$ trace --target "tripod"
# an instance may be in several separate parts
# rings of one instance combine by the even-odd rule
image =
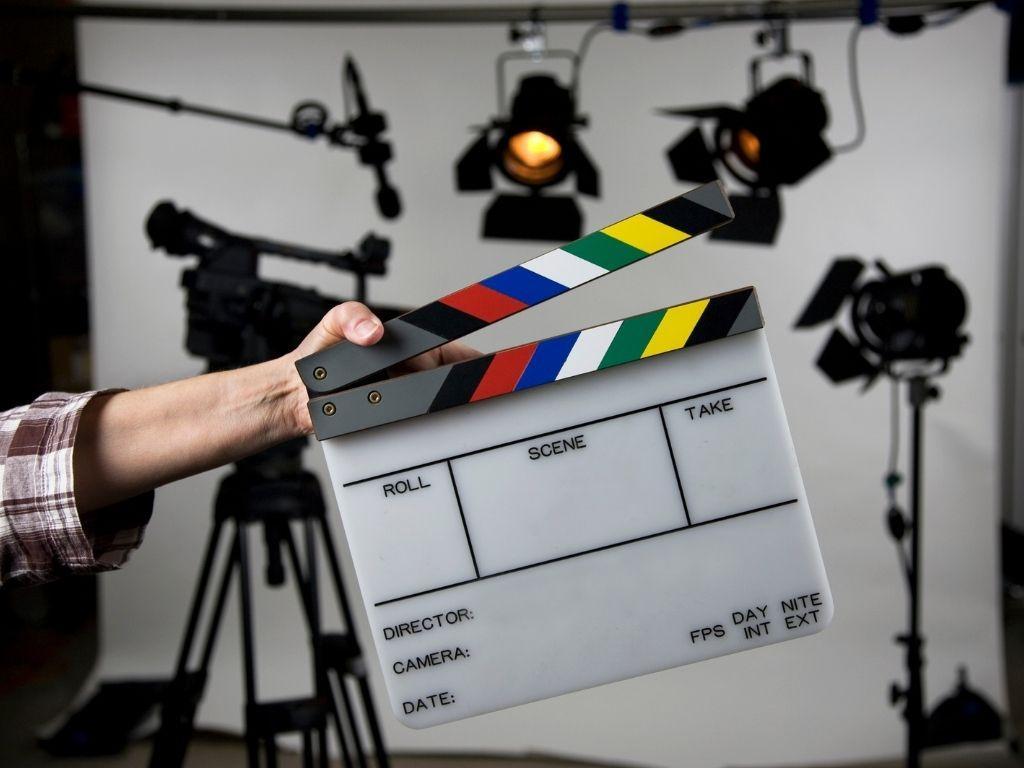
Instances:
[[[912,415],[910,470],[910,513],[908,522],[900,513],[897,525],[892,523],[893,511],[890,511],[890,532],[902,551],[902,538],[909,527],[910,541],[905,564],[908,586],[908,628],[905,634],[897,636],[896,642],[905,647],[905,661],[907,672],[907,683],[904,688],[895,683],[891,687],[890,696],[893,706],[903,704],[902,715],[907,725],[907,768],[920,768],[921,751],[926,745],[927,717],[924,710],[923,670],[924,664],[923,649],[924,639],[920,632],[921,498],[921,479],[924,406],[931,400],[939,399],[940,391],[924,376],[916,376],[909,379],[909,399]]]
[[[233,575],[238,572],[245,696],[244,716],[247,766],[259,768],[261,748],[268,768],[277,766],[276,738],[279,734],[300,733],[304,766],[328,766],[328,728],[332,724],[345,768],[366,768],[367,762],[355,708],[360,706],[378,767],[388,768],[388,760],[342,580],[340,565],[326,518],[324,501],[317,477],[301,468],[300,456],[305,440],[301,438],[237,463],[235,471],[221,481],[214,506],[214,524],[208,540],[175,671],[161,708],[161,725],[154,742],[150,768],[181,767],[193,730],[194,718],[207,681],[209,667]],[[257,687],[248,529],[257,524],[262,526],[267,552],[266,580],[270,586],[280,586],[286,579],[286,563],[290,568],[309,635],[315,693],[307,698],[266,702],[257,700]],[[325,633],[321,630],[317,570],[317,537],[327,555],[334,590],[344,627],[342,633]],[[189,668],[222,534],[226,534],[229,543],[203,640],[197,668]],[[302,555],[293,535],[293,523],[301,525],[304,542]],[[224,530],[227,523],[233,524],[233,533]]]

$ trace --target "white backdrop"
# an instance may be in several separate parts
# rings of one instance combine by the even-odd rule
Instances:
[[[864,148],[834,160],[785,196],[786,219],[776,249],[694,242],[479,334],[478,347],[495,348],[752,283],[759,288],[779,376],[836,601],[835,623],[822,635],[424,731],[407,731],[381,709],[390,747],[408,750],[535,750],[661,765],[762,764],[896,753],[903,743],[900,720],[886,704],[887,683],[901,672],[902,657],[890,639],[904,624],[904,596],[892,546],[884,534],[882,480],[887,442],[887,389],[832,388],[812,366],[824,333],[792,333],[793,320],[833,255],[885,256],[896,268],[932,261],[944,262],[965,285],[972,301],[967,354],[942,382],[945,397],[929,409],[926,452],[925,615],[930,700],[952,687],[957,663],[966,662],[977,687],[1003,702],[997,583],[996,366],[1008,103],[1002,83],[1005,29],[1003,16],[985,8],[959,22],[906,40],[873,29],[862,34],[862,74],[869,129]],[[183,352],[184,298],[177,284],[183,263],[149,251],[143,232],[144,216],[165,197],[231,229],[325,247],[351,245],[371,227],[394,241],[391,275],[371,288],[375,299],[414,306],[540,252],[537,245],[483,242],[476,235],[485,196],[454,194],[453,163],[471,137],[466,129],[495,111],[493,62],[507,35],[501,27],[428,28],[165,24],[88,21],[78,27],[82,78],[280,117],[300,98],[319,98],[340,112],[338,65],[346,50],[358,57],[374,103],[388,110],[397,153],[393,171],[407,208],[398,223],[381,222],[373,207],[371,177],[349,154],[282,135],[86,97],[84,115],[96,386],[137,386],[196,373],[202,366]],[[744,99],[752,26],[699,30],[665,42],[599,36],[584,69],[581,106],[593,121],[582,137],[603,173],[603,199],[584,202],[587,225],[599,226],[679,192],[661,154],[685,125],[652,115],[652,107]],[[162,488],[144,546],[124,572],[102,577],[102,677],[163,675],[171,669],[210,519],[211,496],[221,471]],[[307,682],[305,644],[291,591],[257,591],[262,694],[299,695]],[[846,23],[796,26],[793,45],[811,50],[833,114],[831,137],[838,144],[854,133],[845,70]],[[238,727],[241,681],[233,600],[200,719],[208,726]],[[351,289],[347,278],[316,268],[267,263],[264,273],[341,294]],[[551,28],[551,46],[575,46],[583,27]],[[318,448],[308,462],[322,471]]]

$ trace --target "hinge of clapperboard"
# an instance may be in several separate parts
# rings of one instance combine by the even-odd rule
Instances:
[[[383,338],[374,346],[364,347],[344,342],[297,361],[298,371],[310,394],[309,408],[317,438],[322,440],[384,424],[460,406],[761,328],[764,324],[753,287],[690,302],[432,369],[384,380],[385,372],[391,367],[733,220],[734,214],[720,181],[702,186],[386,322]]]

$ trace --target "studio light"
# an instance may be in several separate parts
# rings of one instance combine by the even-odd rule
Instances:
[[[844,303],[849,302],[853,339],[836,326],[817,359],[817,366],[836,384],[862,377],[869,386],[880,372],[901,377],[897,367],[904,364],[916,368],[933,364],[939,373],[945,371],[951,359],[960,355],[968,337],[960,331],[967,314],[967,299],[962,289],[941,266],[927,266],[895,274],[880,260],[875,262],[880,277],[857,283],[865,268],[864,262],[854,256],[835,260],[796,323],[796,328],[808,328],[836,319]]]
[[[751,65],[753,94],[743,106],[711,105],[662,109],[661,114],[694,119],[699,123],[666,151],[674,175],[679,181],[704,183],[719,177],[717,167],[721,166],[745,191],[730,196],[737,214],[735,222],[712,233],[712,238],[766,244],[774,243],[782,214],[778,187],[797,184],[831,158],[833,152],[823,135],[830,121],[823,93],[813,87],[811,57],[805,52],[790,52],[784,28],[775,28],[764,34],[776,42],[777,49],[771,54],[755,58]],[[764,88],[761,83],[760,68],[762,60],[792,56],[802,61],[802,76],[784,76]]]
[[[495,119],[485,127],[456,163],[456,180],[458,191],[485,191],[494,189],[493,169],[497,169],[507,181],[526,190],[525,194],[500,193],[485,211],[482,234],[486,238],[568,241],[577,239],[583,230],[581,214],[574,197],[567,195],[543,194],[542,190],[556,185],[574,175],[577,193],[593,196],[599,195],[598,172],[575,137],[576,128],[586,124],[586,118],[577,115],[574,94],[549,74],[530,74],[521,79],[507,116]],[[503,90],[499,78],[499,94]]]
[[[891,382],[889,457],[883,481],[889,503],[885,516],[887,532],[897,547],[901,572],[907,583],[907,630],[895,637],[905,656],[906,678],[889,686],[889,702],[899,709],[907,730],[906,767],[920,768],[921,754],[925,747],[1001,737],[1001,719],[989,702],[967,686],[965,669],[955,691],[927,714],[924,693],[925,638],[921,630],[922,560],[924,414],[927,404],[940,399],[941,393],[933,378],[948,371],[951,361],[960,356],[969,338],[961,331],[969,306],[963,288],[938,265],[928,265],[896,274],[880,261],[874,262],[879,276],[862,279],[866,264],[857,257],[836,258],[794,325],[799,329],[836,321],[847,302],[852,336],[835,327],[815,363],[834,384],[862,378],[866,390],[881,373]],[[902,420],[899,413],[900,389],[905,383],[910,409],[908,509],[904,509],[899,491],[904,479],[900,459]]]

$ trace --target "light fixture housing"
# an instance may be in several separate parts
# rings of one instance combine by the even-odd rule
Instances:
[[[507,116],[493,119],[465,151],[456,164],[456,186],[459,191],[486,191],[494,189],[494,169],[508,182],[526,190],[526,194],[499,194],[484,214],[482,233],[484,238],[566,241],[578,238],[582,232],[582,217],[575,199],[568,195],[542,194],[542,190],[560,184],[573,175],[577,193],[595,197],[599,195],[598,171],[576,138],[576,130],[586,124],[586,119],[577,114],[573,91],[548,74],[530,74],[522,78]]]
[[[701,123],[711,123],[710,142],[699,124],[683,135],[666,153],[674,174],[679,181],[705,183],[718,177],[717,167],[721,166],[747,193],[729,196],[738,215],[733,223],[712,233],[711,238],[772,245],[776,237],[782,213],[778,187],[797,184],[831,158],[833,153],[823,134],[829,123],[828,111],[823,94],[811,85],[811,64],[808,54],[800,54],[804,63],[804,77],[784,76],[765,88],[760,87],[759,58],[752,65],[754,93],[741,109],[726,104],[662,109],[662,114],[693,119]]]
[[[783,77],[751,98],[742,111],[729,110],[722,115],[715,129],[716,147],[719,159],[733,176],[752,189],[763,188],[775,189],[780,186],[796,184],[831,158],[832,152],[822,135],[828,124],[828,114],[823,95],[795,77]]]
[[[865,268],[864,262],[855,257],[842,257],[834,261],[795,324],[795,328],[810,328],[835,319],[845,303],[849,301],[853,338],[836,326],[819,355],[817,365],[834,384],[863,377],[867,388],[882,372],[902,375],[897,366],[919,367],[932,365],[944,372],[952,359],[959,356],[969,338],[960,330],[967,316],[967,298],[961,286],[940,265],[930,265],[899,273],[892,272],[880,259],[874,263],[881,276],[858,283]]]

